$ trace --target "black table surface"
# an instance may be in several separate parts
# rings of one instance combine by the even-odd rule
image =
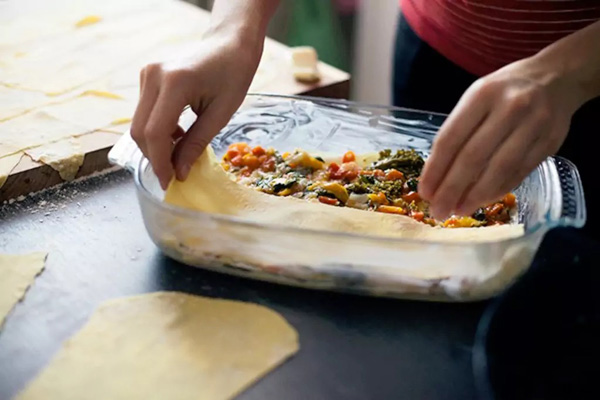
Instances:
[[[299,332],[300,350],[294,357],[239,396],[239,400],[262,399],[467,399],[476,397],[471,356],[476,327],[487,302],[460,304],[433,303],[372,298],[295,288],[227,276],[180,264],[162,255],[149,238],[143,225],[132,180],[124,170],[69,184],[4,206],[0,210],[0,253],[21,253],[43,251],[48,253],[45,270],[35,281],[23,301],[13,308],[0,332],[0,399],[11,399],[48,363],[64,341],[77,331],[101,302],[112,298],[162,290],[247,301],[264,305],[281,313]]]

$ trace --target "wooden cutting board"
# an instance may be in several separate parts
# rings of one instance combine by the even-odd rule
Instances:
[[[0,139],[4,124],[23,113],[42,112],[52,109],[52,102],[63,102],[61,113],[71,117],[71,122],[75,122],[85,96],[80,95],[87,90],[105,90],[107,81],[117,89],[126,88],[127,113],[131,114],[137,97],[138,71],[153,56],[160,57],[191,48],[200,39],[209,22],[209,14],[204,10],[176,0],[130,0],[125,3],[115,0],[80,0],[76,3],[66,0],[9,0],[0,5],[0,108]],[[290,48],[268,38],[260,67],[250,90],[254,92],[286,94],[302,94],[347,99],[349,91],[349,74],[320,62],[321,80],[314,84],[303,84],[294,80],[290,67]],[[101,124],[103,107],[90,110],[84,109],[83,113],[96,113],[88,125],[89,131],[77,137],[85,157],[77,178],[108,168],[107,153],[123,132],[128,129],[128,122],[112,127]],[[46,165],[34,161],[24,154],[0,189],[0,202],[52,186],[62,182],[58,172]],[[117,57],[132,61],[125,63],[114,62]],[[43,127],[36,126],[31,128],[43,134]],[[118,115],[126,121],[132,115]],[[59,93],[46,94],[57,89]]]

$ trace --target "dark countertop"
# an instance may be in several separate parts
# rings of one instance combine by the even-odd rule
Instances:
[[[471,361],[471,350],[478,321],[487,303],[445,304],[371,298],[288,287],[227,276],[183,265],[164,257],[150,240],[143,226],[132,180],[124,170],[62,187],[0,207],[0,252],[11,253],[38,251],[49,252],[46,268],[29,290],[24,301],[16,306],[0,332],[0,399],[10,399],[46,365],[63,341],[77,331],[100,302],[111,298],[161,290],[171,290],[259,303],[280,312],[299,332],[301,348],[297,355],[240,396],[240,400],[261,399],[475,399],[475,390]]]

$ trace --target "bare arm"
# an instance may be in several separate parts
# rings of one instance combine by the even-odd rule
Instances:
[[[600,95],[600,21],[599,21],[581,30],[576,32],[549,46],[542,51],[535,57],[541,62],[554,66],[558,80],[562,77],[568,82],[572,82],[574,90],[579,91],[578,95],[580,103],[584,103],[591,99]]]
[[[262,42],[266,35],[266,30],[269,22],[276,10],[280,0],[217,0],[213,7],[211,17],[211,31],[222,31],[248,38]]]
[[[214,6],[210,26],[196,52],[185,57],[148,65],[140,73],[140,98],[133,120],[131,130],[132,137],[149,160],[164,189],[175,174],[181,181],[186,178],[192,165],[210,141],[229,120],[242,102],[251,83],[261,57],[267,26],[280,0],[217,0]],[[189,105],[199,117],[186,133],[178,125],[178,119],[184,108]],[[174,140],[179,138],[177,145],[173,145]]]
[[[534,56],[511,64],[477,81],[467,90],[440,130],[423,172],[419,188],[421,196],[430,201],[432,214],[441,219],[452,213],[468,215],[483,204],[496,200],[515,187],[543,160],[557,151],[564,141],[568,132],[571,118],[577,109],[590,99],[600,95],[600,25],[599,21],[552,44]]]

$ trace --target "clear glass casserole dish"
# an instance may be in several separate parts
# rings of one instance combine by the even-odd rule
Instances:
[[[492,297],[504,289],[528,268],[542,238],[549,229],[560,226],[581,227],[585,221],[585,207],[581,182],[576,168],[567,160],[557,157],[548,158],[515,189],[518,202],[517,222],[524,224],[525,234],[519,238],[481,243],[429,242],[327,231],[310,230],[281,225],[260,224],[230,216],[202,213],[173,206],[163,202],[164,195],[150,165],[127,134],[109,153],[110,161],[133,171],[144,222],[151,238],[165,254],[183,263],[220,272],[289,285],[381,296],[441,301],[472,301]],[[229,144],[241,141],[285,151],[301,148],[308,151],[341,154],[350,149],[357,153],[370,153],[385,149],[413,148],[427,157],[433,138],[444,119],[444,115],[384,106],[373,106],[344,101],[304,97],[265,95],[249,95],[240,109],[212,143],[217,156],[223,155]],[[187,109],[179,123],[185,128],[193,122],[195,115]]]

